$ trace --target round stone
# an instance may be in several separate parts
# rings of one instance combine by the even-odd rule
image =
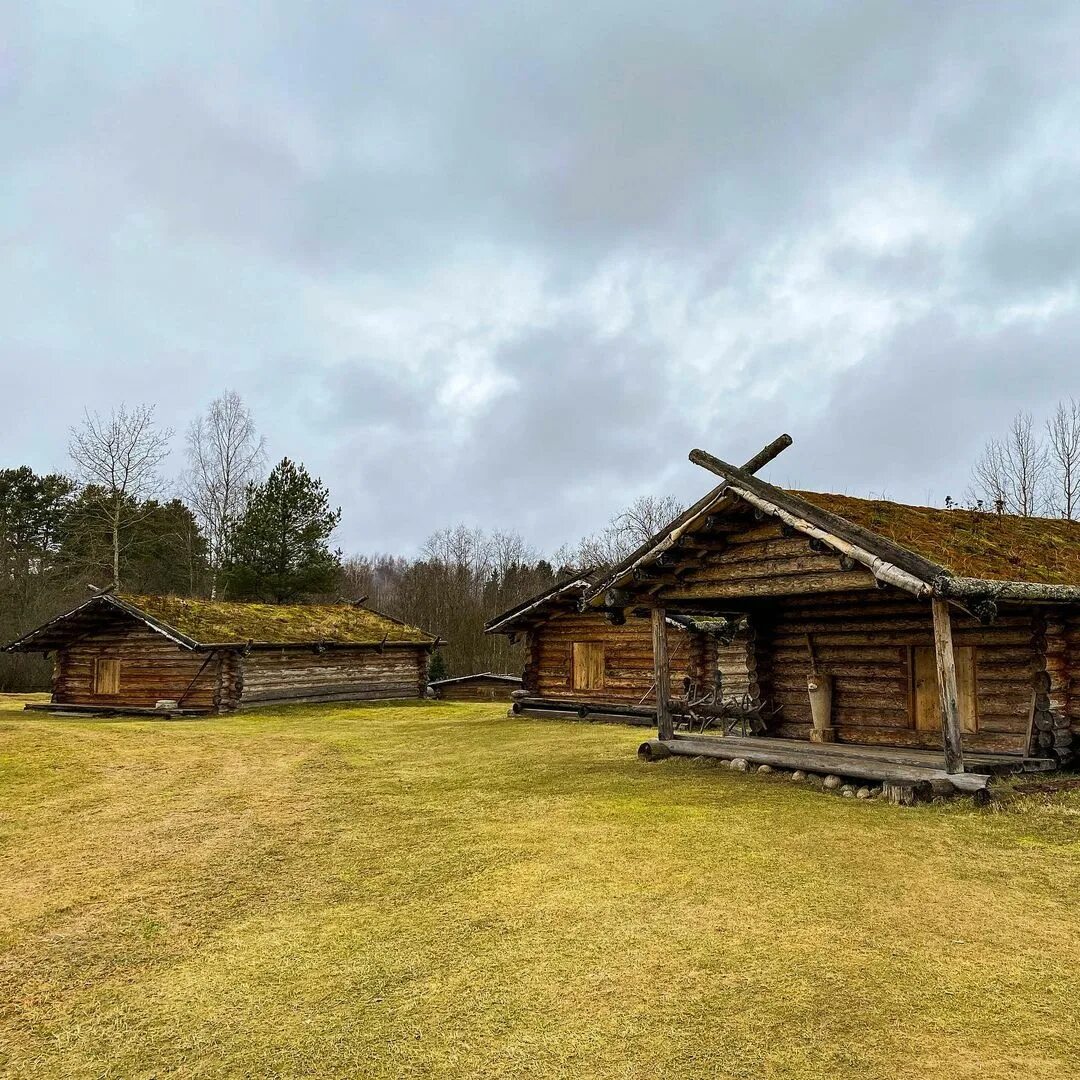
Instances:
[[[829,790],[835,790],[841,787],[842,782],[840,777],[833,774],[828,774],[824,780],[824,787]]]
[[[790,774],[790,779],[794,781],[804,781],[807,775],[805,771],[801,770],[796,770]]]

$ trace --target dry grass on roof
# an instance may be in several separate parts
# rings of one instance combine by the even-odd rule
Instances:
[[[346,604],[319,605],[248,603],[154,596],[122,595],[119,599],[198,642],[206,644],[255,641],[276,644],[319,642],[358,644],[376,644],[382,641],[428,643],[433,637],[426,632],[370,610]]]
[[[995,580],[1018,580],[1048,584],[1080,585],[1080,522],[918,506],[833,494],[796,491],[797,495],[816,506],[885,537],[958,575]]]

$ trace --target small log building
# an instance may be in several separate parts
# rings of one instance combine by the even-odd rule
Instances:
[[[429,658],[438,638],[376,611],[348,603],[332,605],[276,605],[146,596],[100,594],[8,645],[9,651],[34,651],[54,654],[52,704],[40,708],[93,712],[199,714],[278,703],[418,698],[425,696]]]
[[[717,488],[621,564],[587,585],[580,597],[588,611],[615,624],[634,620],[664,628],[673,613],[695,619],[744,620],[752,706],[765,725],[762,738],[723,738],[722,677],[705,651],[696,651],[689,676],[699,700],[679,694],[668,635],[654,633],[654,678],[670,694],[655,703],[659,739],[642,747],[643,756],[708,755],[885,781],[949,780],[957,790],[980,790],[991,772],[1053,768],[1070,760],[1080,727],[1080,522],[923,507],[823,493],[783,490],[697,449],[690,459],[724,479]],[[563,662],[557,654],[543,653],[541,666]]]
[[[489,621],[486,631],[525,639],[525,658],[521,692],[513,708],[520,715],[543,717],[572,714],[584,719],[653,726],[656,706],[656,685],[653,661],[653,628],[640,618],[613,622],[601,611],[581,608],[582,599],[604,574],[603,569],[578,572]],[[670,694],[679,698],[694,691],[687,685],[705,666],[719,672],[732,696],[743,696],[749,689],[746,643],[737,626],[723,622],[723,633],[697,631],[693,618],[673,614],[664,621],[670,669]]]
[[[444,679],[431,682],[429,686],[437,699],[451,701],[484,701],[509,702],[514,691],[521,689],[522,681],[520,677],[506,674],[498,674],[489,672]]]

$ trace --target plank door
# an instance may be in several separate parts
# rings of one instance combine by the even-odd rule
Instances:
[[[574,642],[572,661],[572,685],[574,690],[590,690],[604,688],[604,646],[596,642]]]
[[[100,695],[115,695],[119,693],[120,687],[120,661],[116,659],[99,659],[95,660],[94,675],[94,693]]]
[[[935,651],[933,647],[915,647],[912,651],[912,707],[915,730],[940,733],[942,728],[942,718],[937,676]],[[975,648],[971,647],[954,647],[957,687],[957,694],[961,731],[965,733],[975,733],[977,728]]]

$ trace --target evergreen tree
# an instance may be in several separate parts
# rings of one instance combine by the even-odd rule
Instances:
[[[234,531],[224,565],[227,593],[235,598],[268,600],[279,603],[295,601],[334,589],[341,570],[340,551],[329,549],[329,539],[340,520],[340,509],[330,509],[328,490],[319,479],[311,476],[304,467],[284,458],[272,471],[265,482],[248,485],[246,507]]]
[[[429,682],[435,682],[446,678],[448,674],[446,662],[442,654],[441,650],[436,649],[431,657],[429,665],[428,677]]]

